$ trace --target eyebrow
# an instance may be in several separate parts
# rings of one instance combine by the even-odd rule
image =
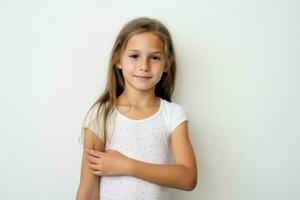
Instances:
[[[157,50],[155,51],[149,52],[153,54],[155,53],[159,53],[162,54],[162,52]],[[135,49],[129,49],[128,52],[131,51],[141,52],[139,50]]]

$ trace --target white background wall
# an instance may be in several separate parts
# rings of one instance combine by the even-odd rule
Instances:
[[[1,199],[39,199],[48,200],[59,199],[63,200],[75,198],[79,181],[82,147],[78,142],[82,120],[88,108],[100,94],[105,82],[108,58],[114,39],[123,24],[134,17],[147,16],[159,19],[170,29],[175,44],[178,62],[178,76],[174,97],[174,101],[184,106],[190,119],[190,135],[197,156],[198,170],[198,185],[193,192],[174,190],[174,200],[185,199],[196,200],[293,200],[300,199],[299,186],[300,153],[299,102],[299,66],[299,2],[295,0],[261,0],[161,1],[80,1],[68,0],[36,1],[30,0],[20,1],[0,1],[0,88],[1,152],[0,189]]]

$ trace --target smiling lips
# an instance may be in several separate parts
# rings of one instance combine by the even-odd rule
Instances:
[[[137,78],[141,80],[146,80],[152,78],[148,76],[134,76]]]

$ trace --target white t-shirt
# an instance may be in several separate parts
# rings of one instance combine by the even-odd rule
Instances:
[[[113,115],[115,116],[115,127],[110,129],[108,138],[109,140],[105,149],[111,149],[116,150],[129,157],[137,160],[157,164],[170,164],[173,160],[170,141],[170,135],[175,128],[185,120],[189,123],[184,108],[180,105],[160,98],[160,106],[157,112],[151,116],[140,120],[136,120],[128,118],[116,109],[115,110]],[[100,183],[100,200],[123,200],[127,199],[131,200],[135,199],[142,200],[166,200],[170,199],[168,187],[164,187],[141,179],[129,176],[102,176]],[[90,117],[91,120],[85,126],[95,133],[103,140],[102,126],[100,129],[99,127],[102,121],[101,116],[97,122],[95,120],[95,112],[91,112]]]

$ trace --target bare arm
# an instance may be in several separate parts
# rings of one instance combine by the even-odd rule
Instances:
[[[82,159],[81,172],[80,182],[79,187],[77,193],[76,200],[99,200],[99,185],[101,177],[92,174],[89,169],[87,165],[88,163],[87,159],[85,158],[83,153]],[[87,148],[96,150],[100,151],[104,151],[104,145],[103,143],[97,135],[88,129],[84,129],[84,144],[83,148]]]
[[[189,139],[187,122],[185,121],[176,128],[171,135],[172,148],[175,164],[162,165],[160,164],[153,164],[133,159],[130,159],[130,164],[129,175],[139,178],[161,185],[189,191],[194,189],[197,183],[197,172],[196,161],[192,146]]]

